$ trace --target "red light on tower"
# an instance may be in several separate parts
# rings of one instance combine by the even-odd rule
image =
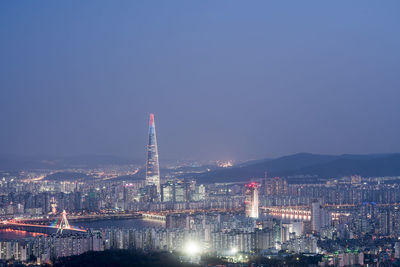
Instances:
[[[154,123],[154,114],[152,113],[150,115],[149,124],[151,127]]]
[[[256,188],[257,187],[258,189],[259,185],[259,184],[255,182],[251,182],[247,184],[245,184],[245,187],[252,188]]]

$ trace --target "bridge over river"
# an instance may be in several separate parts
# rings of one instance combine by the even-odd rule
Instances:
[[[35,224],[29,222],[23,221],[16,221],[12,220],[0,222],[0,229],[6,229],[21,230],[29,232],[48,234],[59,233],[63,234],[74,233],[84,233],[88,230],[75,227],[70,225],[67,219],[65,210],[63,211],[59,219],[50,224]]]

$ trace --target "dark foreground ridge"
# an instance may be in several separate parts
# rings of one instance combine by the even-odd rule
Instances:
[[[271,259],[266,257],[258,256],[251,256],[248,263],[232,263],[218,257],[202,255],[200,264],[194,264],[181,262],[177,255],[167,252],[145,252],[134,250],[105,250],[107,251],[95,252],[88,252],[77,256],[65,257],[57,259],[53,266],[58,267],[71,267],[75,266],[96,267],[151,267],[155,266],[170,267],[183,267],[206,266],[230,266],[234,267],[243,266],[277,267],[284,266],[291,266],[295,267],[306,266],[317,266],[318,261],[320,261],[322,256],[320,255],[305,255],[297,254],[291,255],[283,254]]]
[[[140,266],[147,267],[156,266],[171,267],[175,266],[180,267],[192,267],[197,265],[186,263],[181,263],[175,255],[167,252],[144,252],[133,250],[106,250],[108,251],[94,252],[88,252],[80,255],[60,258],[56,260],[55,264],[52,266],[59,267],[71,267],[75,266],[96,267],[102,266],[107,267],[117,267]]]

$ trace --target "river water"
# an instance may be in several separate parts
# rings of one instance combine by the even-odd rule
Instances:
[[[75,222],[69,223],[73,226],[78,227],[82,227],[86,229],[94,229],[96,230],[110,228],[131,228],[140,229],[152,227],[160,228],[165,226],[162,222],[140,219],[124,219],[122,220],[104,220],[85,222]],[[17,240],[26,238],[30,237],[34,237],[40,235],[44,235],[39,233],[33,233],[24,231],[7,229],[0,229],[0,241],[9,240]]]
[[[140,229],[144,228],[155,227],[160,228],[164,226],[164,224],[160,222],[151,220],[139,219],[126,219],[122,220],[103,220],[87,222],[78,222],[70,223],[74,226],[82,227],[88,229],[95,229],[116,228],[133,228]]]
[[[25,238],[39,236],[44,234],[39,233],[35,233],[18,230],[4,229],[0,229],[0,241],[15,240],[23,239]]]

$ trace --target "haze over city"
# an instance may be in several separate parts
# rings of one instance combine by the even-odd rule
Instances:
[[[249,1],[223,0],[186,1],[180,0],[158,1],[47,1],[4,1],[0,2],[0,266],[73,267],[77,266],[162,267],[354,267],[400,266],[400,66],[400,1],[386,1]]]
[[[398,1],[385,1],[385,5],[368,1],[332,2],[315,1],[284,3],[276,1],[244,3],[239,1],[157,2],[122,1],[117,4],[102,0],[95,3],[36,1],[3,1],[0,5],[0,54],[0,85],[1,89],[0,106],[0,151],[4,154],[31,155],[112,155],[143,159],[148,115],[152,112],[156,115],[160,153],[164,159],[247,159],[268,158],[301,152],[329,154],[358,153],[388,153],[400,151],[398,115],[400,111],[399,74],[400,46]]]

